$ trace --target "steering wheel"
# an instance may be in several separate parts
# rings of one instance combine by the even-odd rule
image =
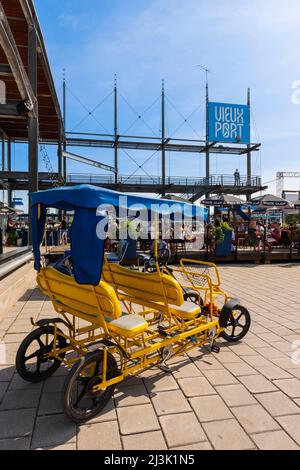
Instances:
[[[158,242],[157,251],[158,255],[157,260],[159,267],[166,266],[169,260],[170,256],[170,252],[168,246],[168,244],[164,241],[160,241],[162,242]],[[153,241],[151,248],[150,257],[146,261],[144,266],[144,270],[150,272],[155,272],[156,270],[155,246],[154,242]]]

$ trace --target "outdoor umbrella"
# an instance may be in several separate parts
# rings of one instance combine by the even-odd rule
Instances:
[[[0,215],[4,216],[5,215],[16,215],[23,212],[20,211],[17,211],[14,209],[7,206],[1,202],[0,203]]]
[[[218,195],[212,196],[206,199],[201,201],[202,204],[206,206],[218,207],[222,207],[229,208],[233,206],[240,206],[244,204],[244,201],[234,196],[223,194]]]
[[[289,201],[286,200],[277,196],[276,196],[268,194],[266,195],[260,196],[251,200],[250,203],[254,207],[262,209],[270,207],[286,207],[290,205]]]

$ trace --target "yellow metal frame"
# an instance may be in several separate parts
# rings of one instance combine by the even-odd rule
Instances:
[[[199,309],[199,314],[188,320],[178,317],[170,305],[170,297],[174,298],[179,307],[183,302],[182,290],[177,281],[167,271],[161,270],[156,260],[157,273],[137,273],[121,266],[104,262],[103,279],[98,286],[79,286],[74,279],[57,272],[52,268],[42,268],[38,275],[38,285],[50,298],[56,311],[62,316],[66,331],[60,331],[60,323],[54,323],[54,331],[53,350],[45,356],[58,359],[68,367],[72,366],[78,359],[86,354],[93,343],[100,343],[104,352],[102,382],[94,387],[93,391],[104,389],[163,362],[162,349],[173,344],[172,356],[180,355],[191,349],[213,342],[224,329],[220,327],[218,316],[213,308],[215,296],[223,296],[226,302],[228,296],[220,289],[220,276],[217,266],[213,264],[181,259],[180,266],[171,270],[183,273],[188,283],[183,287],[192,288],[204,294],[205,299],[210,301],[209,315]],[[135,314],[135,307],[142,308],[138,313],[147,320],[148,327],[145,331],[131,338],[114,333],[109,326],[108,316],[115,318],[120,317],[121,304],[128,314]],[[118,357],[118,375],[107,380],[107,352]],[[210,275],[187,269],[186,264],[201,265],[214,269],[217,281],[214,283]],[[151,281],[151,290],[156,284],[157,290],[153,294],[157,301],[149,300],[149,294],[146,290],[147,280]],[[64,337],[68,345],[62,349],[57,349],[57,336]],[[90,323],[86,326],[80,327],[75,323],[78,317]],[[197,285],[195,278],[203,277],[206,285]],[[78,356],[71,358],[63,355],[74,350]],[[88,302],[92,303],[93,315],[88,313],[89,306]],[[82,289],[84,301],[80,297],[80,289]],[[134,286],[129,283],[134,279]]]

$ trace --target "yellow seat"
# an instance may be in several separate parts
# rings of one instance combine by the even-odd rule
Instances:
[[[184,320],[191,320],[195,318],[201,313],[201,309],[200,306],[192,302],[186,301],[180,306],[171,305],[169,306],[170,310],[171,314],[172,314]]]
[[[42,291],[51,296],[52,301],[56,309],[60,312],[66,312],[90,322],[95,325],[106,328],[112,333],[131,338],[140,334],[148,329],[148,324],[143,317],[135,315],[122,314],[120,303],[112,286],[108,285],[105,281],[101,281],[98,286],[81,285],[76,282],[74,277],[68,276],[58,271],[51,267],[41,269],[37,277],[37,281]]]
[[[144,318],[138,315],[132,314],[124,314],[116,320],[106,319],[109,330],[116,334],[123,336],[127,338],[132,338],[142,333],[148,329],[148,323],[144,319]]]

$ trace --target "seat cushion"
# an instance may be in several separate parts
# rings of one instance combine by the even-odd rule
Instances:
[[[169,305],[170,310],[171,314],[172,314],[180,318],[185,320],[189,320],[193,319],[198,316],[201,312],[201,310],[200,306],[194,303],[189,301],[185,301],[181,306]]]
[[[148,329],[148,323],[144,319],[144,318],[138,315],[130,314],[124,314],[116,320],[105,319],[108,325],[108,329],[114,333],[130,338],[134,337],[140,334]]]

